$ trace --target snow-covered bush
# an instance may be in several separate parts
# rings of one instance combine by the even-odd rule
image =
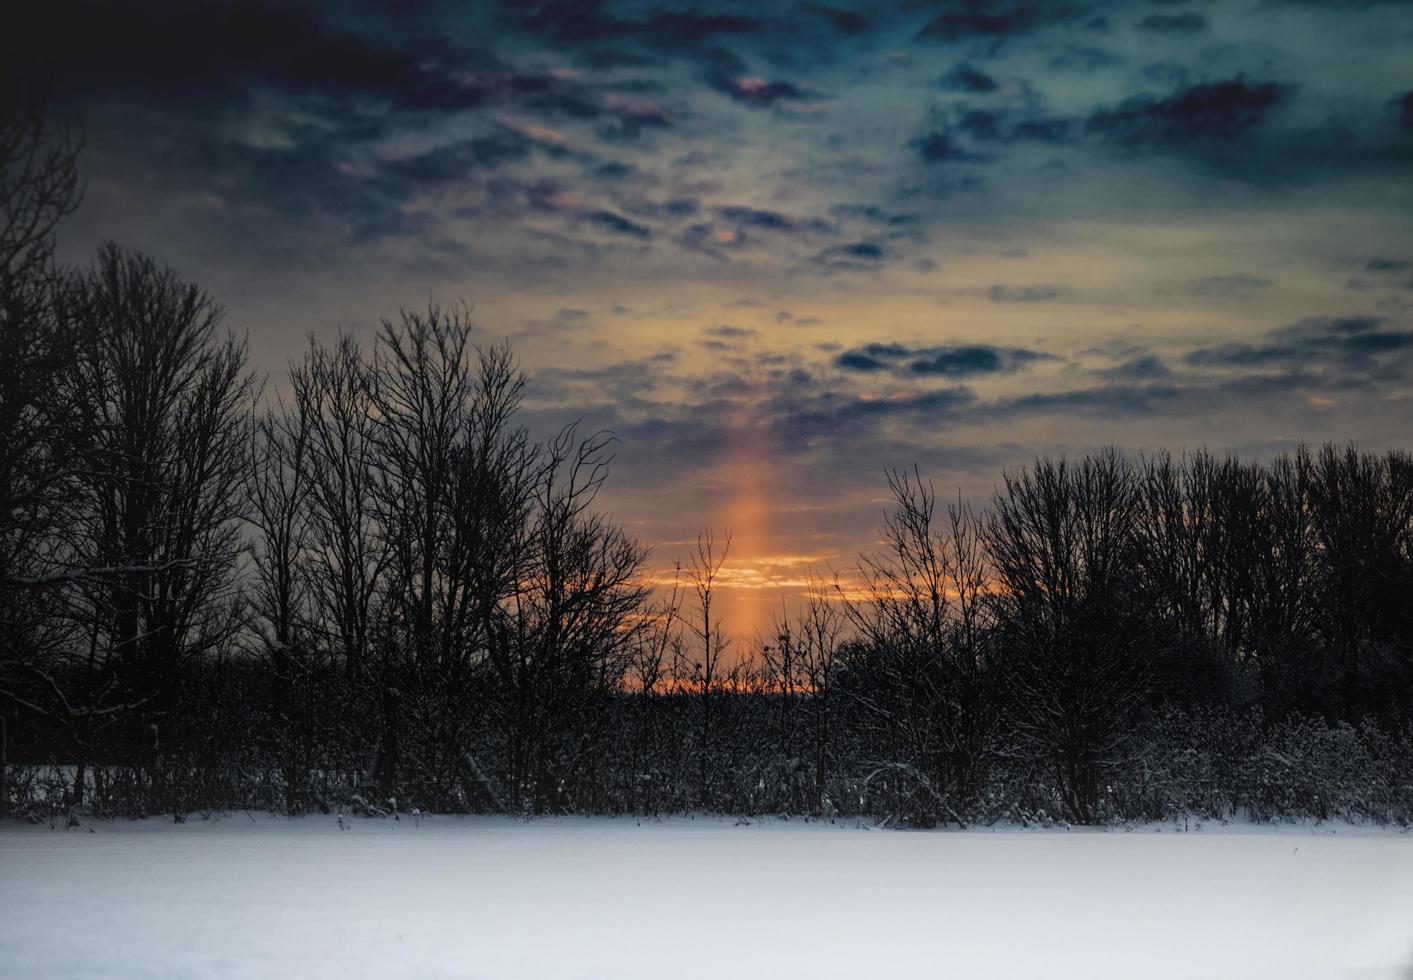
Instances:
[[[1186,815],[1222,820],[1239,817],[1265,821],[1341,819],[1355,821],[1407,823],[1413,813],[1413,767],[1409,735],[1388,733],[1370,721],[1358,726],[1298,717],[1267,724],[1258,709],[1243,712],[1169,709],[1156,718],[1146,731],[1116,785],[1116,814],[1128,819],[1166,819]]]

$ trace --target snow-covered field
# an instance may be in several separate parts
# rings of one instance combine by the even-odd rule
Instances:
[[[332,816],[297,820],[237,813],[205,821],[94,822],[70,831],[8,824],[0,827],[0,977],[215,977],[728,978],[1023,977],[1224,978],[1413,977],[1413,835],[1343,826],[1269,828],[1207,826],[1199,832],[1147,829],[1130,832],[905,832],[776,821],[739,826],[728,820],[560,819],[526,823],[505,819],[357,820],[344,832]]]

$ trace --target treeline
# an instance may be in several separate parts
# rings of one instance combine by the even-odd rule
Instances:
[[[21,79],[0,98],[0,809],[22,812],[58,806],[133,815],[235,806],[525,812],[873,814],[917,825],[1002,819],[1090,822],[1176,816],[1341,817],[1406,822],[1413,812],[1413,457],[1330,446],[1260,464],[1209,455],[1127,457],[1113,450],[1007,473],[988,508],[942,507],[917,473],[893,473],[884,549],[836,580],[821,581],[757,648],[730,648],[712,609],[730,542],[703,535],[672,588],[650,589],[644,547],[594,507],[611,459],[612,439],[568,426],[541,444],[517,420],[527,381],[507,346],[477,346],[465,308],[427,308],[384,321],[373,343],[313,341],[278,387],[258,378],[212,297],[155,260],[106,244],[87,269],[63,269],[54,260],[54,230],[79,202],[76,139],[46,124],[42,88]]]

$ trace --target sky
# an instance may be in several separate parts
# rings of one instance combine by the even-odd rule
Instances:
[[[371,336],[380,318],[430,302],[471,304],[483,343],[509,339],[531,379],[524,421],[541,435],[575,419],[621,440],[602,504],[653,549],[652,567],[665,574],[706,526],[733,539],[722,581],[727,629],[743,638],[761,633],[811,574],[843,573],[876,544],[887,499],[886,469],[917,465],[942,496],[985,504],[1004,470],[1112,444],[1129,451],[1208,449],[1267,459],[1303,441],[1408,447],[1413,415],[1413,11],[1409,2],[1108,0],[1034,3],[602,0],[462,3],[56,2],[19,12],[21,34],[57,51],[57,111],[83,125],[86,201],[61,232],[61,257],[80,264],[107,238],[157,256],[213,293],[275,388],[310,337]]]

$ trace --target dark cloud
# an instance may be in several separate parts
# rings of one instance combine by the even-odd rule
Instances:
[[[584,52],[581,56],[584,62],[592,67],[601,69],[644,68],[659,65],[658,59],[642,53],[626,50],[600,47]]]
[[[777,231],[795,231],[799,224],[793,219],[779,212],[738,206],[717,208],[717,213],[722,219],[740,225]]]
[[[1403,272],[1413,269],[1413,261],[1405,260],[1397,260],[1375,257],[1366,263],[1365,268],[1371,272],[1386,273],[1391,272],[1396,273]]]
[[[972,110],[964,113],[958,123],[958,128],[965,132],[973,138],[989,142],[1007,139],[1002,127],[1003,115],[999,112],[987,110]]]
[[[1107,384],[1099,387],[1058,392],[1040,392],[996,401],[985,405],[985,414],[993,419],[1022,414],[1047,415],[1065,413],[1096,415],[1104,417],[1152,415],[1184,397],[1184,390],[1178,386],[1164,383],[1144,384]]]
[[[1057,147],[1095,144],[1127,157],[1137,150],[1153,150],[1188,157],[1215,175],[1260,186],[1273,186],[1368,173],[1400,173],[1413,164],[1413,143],[1379,129],[1360,131],[1355,124],[1334,117],[1317,126],[1280,126],[1272,122],[1276,112],[1292,100],[1293,88],[1276,82],[1255,82],[1240,76],[1223,81],[1182,86],[1167,96],[1141,95],[1073,117],[1047,112],[1037,97],[1018,104],[977,108],[965,105],[933,112],[934,125],[911,145],[929,149],[935,159],[993,164],[1006,158],[988,149],[1025,143]]]
[[[962,149],[954,139],[942,133],[932,132],[913,140],[912,144],[922,159],[930,163],[954,162],[972,160],[972,155]]]
[[[1010,130],[1009,137],[1010,141],[1027,141],[1056,144],[1069,141],[1073,125],[1069,120],[1053,117],[1037,117],[1018,121]]]
[[[1239,405],[1252,399],[1287,396],[1321,386],[1321,379],[1315,373],[1296,370],[1283,370],[1273,373],[1260,373],[1242,374],[1224,379],[1216,385],[1195,389],[1203,399],[1234,398]]]
[[[814,3],[801,4],[801,9],[824,20],[841,35],[854,36],[864,33],[872,27],[874,22],[869,16],[859,11]]]
[[[997,39],[1029,31],[1040,21],[1040,13],[1033,7],[1017,7],[1006,10],[998,8],[990,11],[977,7],[968,7],[961,9],[951,9],[939,14],[920,29],[916,35],[917,39],[951,41],[976,38]]]
[[[1083,45],[1068,45],[1050,59],[1049,64],[1051,68],[1085,72],[1093,72],[1118,65],[1122,62],[1119,57],[1101,48]]]
[[[1245,274],[1230,274],[1205,277],[1192,280],[1187,283],[1187,291],[1200,295],[1215,296],[1240,296],[1271,287],[1273,283],[1271,279]]]
[[[1165,61],[1147,64],[1140,69],[1140,76],[1145,80],[1152,83],[1172,88],[1182,88],[1191,84],[1191,72],[1188,66],[1174,61]]]
[[[923,352],[923,356],[908,363],[908,370],[914,374],[950,377],[964,377],[981,374],[1008,373],[1019,369],[1035,361],[1049,359],[1048,355],[1020,348],[1003,348],[986,345],[962,345],[962,346],[938,348]]]
[[[1072,121],[1064,118],[1034,114],[1020,114],[1002,110],[968,110],[962,114],[957,124],[958,128],[974,139],[982,142],[1009,143],[1025,141],[1047,143],[1062,143],[1070,140],[1074,126]]]
[[[595,176],[608,180],[621,180],[632,176],[637,173],[637,168],[631,164],[620,161],[607,161],[595,167],[593,171]]]
[[[1024,3],[1005,5],[974,0],[947,3],[948,8],[935,16],[919,29],[915,36],[918,40],[948,42],[980,41],[998,44],[1010,38],[1028,33],[1042,26],[1076,20],[1087,12],[1086,6],[1061,3],[1028,4]]]
[[[1208,26],[1207,18],[1201,14],[1193,12],[1184,12],[1175,14],[1150,14],[1139,21],[1136,26],[1141,30],[1155,33],[1178,34],[1192,34],[1204,32]]]
[[[1126,100],[1115,107],[1097,110],[1086,121],[1085,130],[1111,141],[1129,146],[1175,144],[1207,140],[1226,140],[1239,137],[1264,124],[1268,113],[1285,98],[1286,89],[1273,82],[1256,83],[1236,78],[1216,83],[1194,85],[1166,97],[1139,96]]]
[[[517,101],[520,107],[539,115],[585,121],[600,121],[599,135],[609,140],[630,140],[638,138],[645,130],[670,129],[675,123],[663,105],[649,98],[615,92],[600,94],[589,90],[581,84],[553,76],[523,76],[528,79],[535,77],[538,90],[531,94],[522,94]]]
[[[677,11],[655,8],[639,18],[622,17],[607,9],[612,5],[606,0],[547,0],[526,10],[519,0],[502,0],[502,6],[525,27],[563,42],[575,43],[634,40],[652,48],[667,51],[690,49],[725,35],[750,35],[762,30],[763,23],[760,18],[741,14],[715,14],[696,9]]]
[[[418,155],[396,159],[385,163],[384,170],[389,177],[415,184],[432,185],[462,180],[475,171],[494,168],[529,156],[533,143],[518,132],[507,129],[495,134],[449,143]]]
[[[598,108],[595,118],[604,117],[606,121],[599,131],[601,135],[609,139],[628,140],[636,139],[646,130],[663,130],[671,128],[674,124],[666,109],[658,103],[649,99],[610,94]]]
[[[210,191],[209,175],[220,174],[221,218],[263,229],[273,222],[292,232],[282,237],[262,234],[263,244],[256,250],[268,255],[277,243],[283,251],[311,246],[306,236],[325,218],[332,216],[347,242],[366,243],[380,238],[426,231],[427,217],[407,210],[408,203],[426,185],[398,173],[398,163],[364,172],[350,168],[348,155],[337,142],[321,141],[259,146],[193,128],[178,140],[152,139],[128,152],[157,151],[152,172],[168,192],[189,187]],[[446,175],[437,165],[403,163],[423,176],[432,171]],[[240,230],[225,223],[219,232],[235,236]]]
[[[187,187],[224,207],[201,218],[228,226],[238,220],[278,220],[291,244],[300,236],[337,227],[357,242],[417,232],[415,247],[445,249],[446,240],[431,237],[439,216],[411,211],[420,194],[461,183],[473,184],[502,169],[525,165],[533,155],[580,162],[594,175],[613,180],[631,172],[627,163],[604,163],[544,125],[492,124],[482,116],[481,134],[453,139],[414,153],[390,157],[382,145],[404,132],[436,133],[435,125],[468,112],[512,107],[517,117],[554,117],[598,124],[599,136],[622,140],[674,124],[666,110],[654,100],[599,90],[576,73],[518,69],[489,51],[462,45],[449,30],[439,39],[373,31],[346,10],[261,2],[193,3],[151,0],[122,6],[90,2],[26,9],[26,31],[38,40],[63,33],[56,64],[64,98],[83,107],[86,128],[103,140],[107,157],[136,172],[160,177],[169,191]],[[609,232],[645,238],[648,228],[606,211],[577,216]],[[482,212],[512,213],[510,200],[483,207]],[[73,20],[84,23],[84,31],[61,30]]]
[[[690,251],[700,253],[721,261],[727,261],[726,251],[744,248],[748,240],[744,233],[725,231],[729,233],[724,237],[708,222],[698,222],[689,225],[682,230],[678,240],[681,246]]]
[[[876,260],[883,258],[885,253],[883,248],[876,243],[868,242],[858,242],[838,247],[839,253],[851,258],[859,259]]]
[[[609,232],[642,240],[648,240],[651,236],[651,229],[646,226],[630,220],[609,210],[588,210],[581,215],[583,219]]]
[[[865,372],[883,371],[895,366],[897,362],[913,353],[912,349],[898,343],[880,343],[876,342],[839,354],[834,360],[836,365],[847,370]]]
[[[736,76],[723,71],[710,73],[707,80],[713,89],[727,95],[735,101],[754,108],[769,108],[784,100],[803,101],[814,96],[790,82],[768,80],[752,76]]]
[[[1122,359],[1097,373],[1105,382],[1095,386],[1057,391],[1039,391],[982,401],[964,386],[942,389],[934,401],[923,393],[902,391],[885,398],[854,399],[843,391],[820,390],[793,412],[778,412],[792,428],[822,434],[824,425],[847,418],[879,426],[891,420],[990,424],[1021,416],[1083,415],[1109,419],[1180,413],[1198,406],[1206,413],[1222,408],[1249,412],[1252,401],[1320,391],[1360,391],[1370,378],[1405,379],[1412,372],[1413,334],[1385,330],[1383,320],[1356,317],[1311,319],[1270,333],[1272,351],[1241,351],[1238,344],[1192,352],[1186,359],[1188,366],[1201,369],[1225,368],[1216,378],[1198,373],[1178,377],[1163,359],[1126,343],[1086,352]],[[1032,361],[1052,358],[1040,352],[975,345],[923,349],[895,343],[872,343],[839,354],[832,363],[847,374],[898,379],[931,375],[959,380],[1013,371]],[[1301,362],[1333,359],[1342,373],[1332,372],[1327,364]],[[1388,368],[1399,357],[1403,372]]]
[[[914,225],[920,220],[916,213],[903,213],[889,211],[876,205],[858,204],[838,204],[831,208],[830,214],[842,219],[856,219],[879,225],[891,227],[902,227]]]
[[[914,348],[898,343],[880,343],[876,342],[843,352],[834,358],[834,365],[847,371],[869,373],[887,371],[899,374],[960,378],[980,375],[1010,373],[1038,361],[1053,359],[1050,355],[1029,349],[978,344]]]
[[[628,34],[642,38],[648,43],[667,50],[691,46],[724,35],[751,35],[760,32],[766,24],[760,17],[742,14],[708,13],[696,7],[680,11],[656,9],[640,21],[628,23]],[[566,0],[578,6],[583,0]]]
[[[817,263],[830,270],[858,270],[876,267],[887,255],[887,250],[882,246],[874,242],[862,241],[823,249],[814,259]]]
[[[1377,366],[1384,356],[1413,352],[1413,331],[1384,329],[1387,321],[1379,317],[1358,316],[1341,318],[1325,317],[1310,318],[1268,333],[1263,344],[1229,343],[1192,351],[1185,359],[1189,365],[1203,368],[1244,369],[1297,363],[1312,371],[1339,369],[1365,371]]]
[[[533,94],[524,99],[524,105],[536,114],[547,116],[557,116],[580,120],[597,120],[603,113],[603,107],[580,91],[566,88]]]
[[[626,208],[636,216],[670,221],[686,219],[697,215],[700,209],[700,204],[695,198],[682,197],[660,201],[640,200],[634,202]]]
[[[764,405],[765,423],[780,445],[788,451],[801,449],[822,440],[837,447],[839,438],[860,435],[876,438],[881,427],[897,421],[920,423],[934,426],[949,419],[960,419],[963,413],[977,402],[975,394],[962,385],[921,392],[906,392],[885,398],[862,397],[829,390],[803,397],[793,394],[772,399]]]
[[[1357,11],[1383,6],[1405,6],[1408,0],[1264,0],[1263,6],[1275,8],[1282,7],[1304,7],[1314,9]]]
[[[1405,129],[1413,131],[1413,89],[1394,99],[1399,111],[1399,118],[1401,126]]]
[[[879,359],[864,353],[851,351],[838,356],[835,361],[836,365],[847,370],[867,372],[880,371],[886,369],[888,365]]]
[[[963,62],[958,64],[950,71],[938,79],[936,83],[940,88],[977,94],[984,94],[996,91],[1000,84],[991,76],[968,63]]]
[[[708,336],[733,340],[742,340],[758,336],[758,331],[752,328],[743,327],[727,324],[706,327],[703,332]]]
[[[224,3],[159,0],[119,5],[90,0],[27,6],[14,28],[32,39],[34,48],[52,50],[66,92],[141,99],[148,104],[198,106],[206,113],[249,108],[258,91],[271,88],[305,96],[318,94],[343,101],[360,94],[402,111],[454,112],[511,97],[548,96],[557,81],[549,75],[511,71],[489,54],[442,40],[422,39],[415,47],[384,38],[371,39],[317,15],[315,9],[301,5],[260,2]]]
[[[586,368],[543,367],[531,375],[531,394],[537,401],[570,402],[578,409],[586,409],[588,415],[605,397],[613,402],[612,415],[619,420],[625,412],[649,409],[653,406],[648,398],[666,383],[672,369],[677,366],[678,355],[670,350],[658,354]],[[557,418],[554,426],[562,424]]]
[[[909,368],[913,373],[954,377],[963,377],[968,375],[997,373],[1003,369],[1002,353],[995,348],[983,345],[970,345],[940,351],[934,355],[910,362]]]
[[[1109,381],[1129,382],[1138,382],[1168,379],[1172,373],[1163,360],[1155,355],[1143,355],[1126,360],[1113,367],[1105,369],[1099,373]]]
[[[1294,89],[1284,84],[1237,77],[1222,81],[1182,86],[1166,96],[1143,95],[1072,116],[1050,113],[1038,97],[984,108],[964,104],[932,110],[932,126],[910,144],[932,162],[961,161],[987,165],[994,175],[1008,157],[996,148],[1030,144],[1054,148],[1091,146],[1108,150],[1121,159],[1132,159],[1139,150],[1185,157],[1210,175],[1270,189],[1315,181],[1406,172],[1413,163],[1413,142],[1379,127],[1360,129],[1357,121],[1333,117],[1313,127],[1282,124],[1277,113],[1292,101]],[[1052,157],[1046,165],[1054,171],[1075,165],[1068,157]]]
[[[988,297],[992,302],[1003,303],[1025,303],[1053,301],[1069,294],[1068,288],[1052,285],[1039,285],[1017,286],[998,284],[992,286],[987,292]]]
[[[785,233],[806,232],[829,232],[833,230],[829,224],[818,219],[798,219],[777,211],[741,206],[724,206],[715,209],[716,215],[722,220],[738,227]]]

